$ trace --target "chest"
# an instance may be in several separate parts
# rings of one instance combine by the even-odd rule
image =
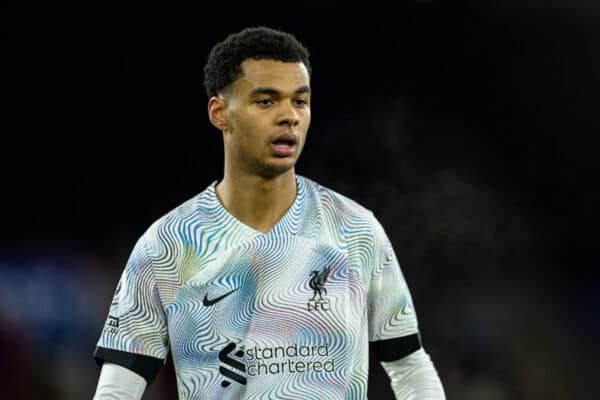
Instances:
[[[356,272],[352,269],[344,252],[331,245],[296,237],[275,240],[267,237],[262,237],[223,252],[198,268],[196,273],[179,288],[174,301],[166,310],[172,344],[193,340],[199,350],[211,352],[211,344],[229,342],[246,343],[250,346],[275,346],[292,342],[301,345],[319,345],[334,337],[343,341],[358,333],[364,321],[365,311],[365,289]]]

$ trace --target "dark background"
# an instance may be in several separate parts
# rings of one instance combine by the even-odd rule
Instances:
[[[4,186],[0,264],[0,330],[2,390],[7,399],[76,399],[92,397],[99,370],[91,358],[116,282],[134,242],[153,221],[222,176],[221,134],[208,123],[201,71],[211,45],[243,27],[263,24],[293,32],[312,52],[313,123],[296,171],[352,198],[374,211],[390,235],[413,295],[426,348],[438,369],[449,399],[589,399],[599,371],[600,289],[596,252],[597,228],[600,86],[600,7],[591,1],[496,0],[488,2],[409,1],[393,7],[367,3],[226,3],[180,7],[173,5],[10,5],[2,16],[2,165]],[[175,398],[177,392],[170,363],[146,392],[149,399]],[[391,399],[386,376],[373,361],[369,398]]]

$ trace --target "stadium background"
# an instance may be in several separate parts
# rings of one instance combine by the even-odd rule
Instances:
[[[600,320],[600,289],[597,256],[600,75],[600,7],[592,1],[495,0],[481,4],[421,0],[383,7],[370,2],[250,4],[134,6],[35,4],[9,5],[3,14],[3,208],[0,259],[0,326],[2,399],[91,399],[99,370],[91,358],[119,274],[134,243],[152,221],[222,176],[221,135],[208,124],[201,70],[210,47],[227,34],[250,25],[264,24],[292,32],[309,47],[313,69],[313,123],[297,171],[358,201],[374,211],[391,237],[414,297],[425,344],[438,369],[449,399],[591,399],[598,367]],[[176,398],[172,367],[168,365],[148,391],[146,399]],[[391,399],[386,376],[373,364],[369,392],[372,399]]]

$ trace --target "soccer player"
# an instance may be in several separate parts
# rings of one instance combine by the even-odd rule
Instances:
[[[373,213],[353,201],[306,178],[295,174],[294,166],[303,148],[311,117],[311,98],[309,53],[293,35],[261,26],[232,34],[212,48],[204,69],[210,122],[224,135],[224,177],[153,223],[135,245],[118,284],[94,356],[102,365],[95,399],[140,399],[171,351],[180,399],[367,399],[369,345],[373,348],[390,378],[396,399],[444,399],[444,392],[436,370],[422,346],[410,293],[388,238]]]

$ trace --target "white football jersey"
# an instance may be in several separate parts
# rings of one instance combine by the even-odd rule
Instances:
[[[276,225],[265,234],[248,227],[226,211],[216,196],[214,184],[155,222],[140,238],[133,250],[118,284],[95,354],[96,360],[113,362],[131,369],[151,381],[163,364],[169,349],[174,363],[180,399],[345,399],[362,400],[367,398],[369,342],[383,361],[400,358],[420,348],[416,316],[409,291],[390,243],[383,229],[372,213],[355,202],[304,177],[296,176],[297,196],[292,206]]]

